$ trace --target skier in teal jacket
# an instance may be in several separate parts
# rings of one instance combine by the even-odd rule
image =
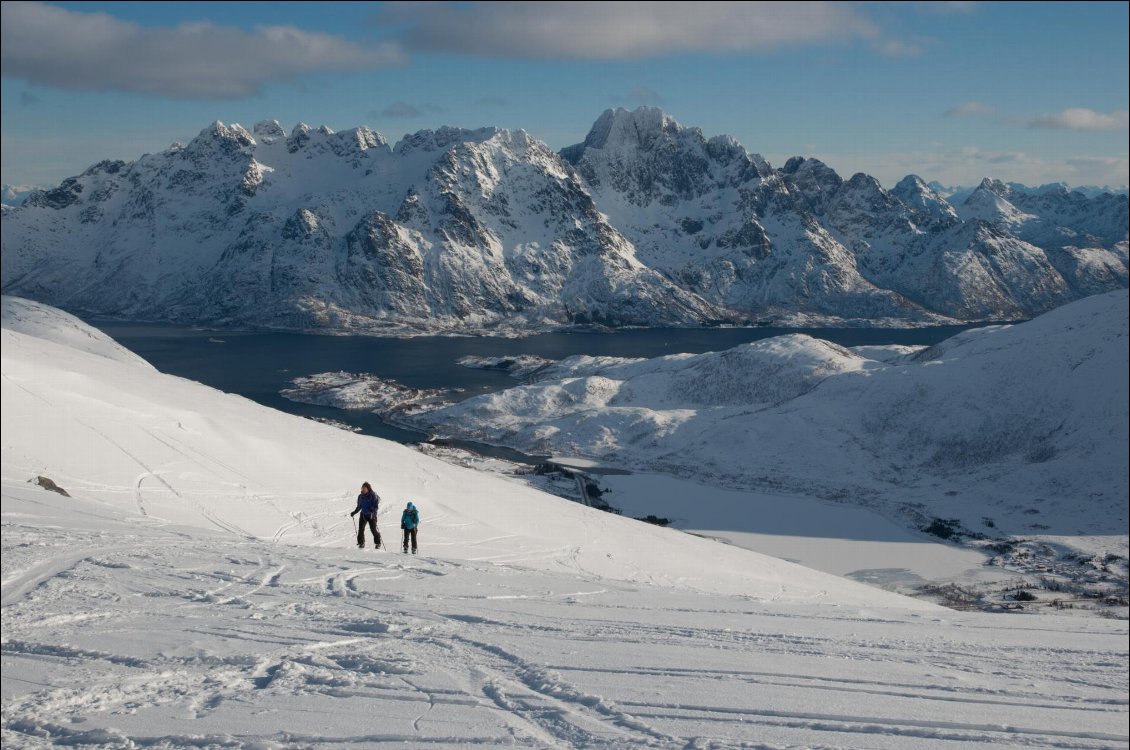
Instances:
[[[417,531],[419,524],[419,514],[416,508],[412,502],[408,502],[406,509],[402,512],[401,525],[403,532],[403,541],[402,548],[404,553],[409,552],[409,542],[411,542],[411,550],[412,554],[417,554]]]

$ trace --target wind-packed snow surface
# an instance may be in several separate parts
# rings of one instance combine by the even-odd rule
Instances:
[[[159,374],[73,319],[33,303],[4,299],[2,410],[3,538],[2,736],[4,747],[363,747],[395,742],[412,747],[785,747],[1111,747],[1127,743],[1127,627],[1124,621],[957,613],[743,550],[589,509],[498,478],[452,467],[410,449],[287,416],[194,383]],[[422,509],[421,556],[354,547],[348,512],[361,479],[371,480],[382,496],[381,529],[392,542],[399,510],[409,498]]]
[[[1086,195],[1061,188],[1033,194],[987,179],[961,203],[952,204],[912,174],[888,191],[862,172],[846,180],[818,160],[794,158],[778,169],[728,136],[709,138],[655,109],[605,111],[583,142],[556,153],[522,130],[444,128],[407,135],[394,146],[366,127],[340,132],[298,124],[288,135],[276,121],[262,121],[251,129],[215,122],[190,142],[131,162],[103,161],[52,189],[33,192],[20,207],[5,207],[2,229],[3,290],[77,311],[193,323],[394,333],[440,330],[521,333],[578,324],[616,326],[693,326],[721,322],[773,321],[785,325],[836,324],[895,325],[1026,318],[1090,294],[1127,287],[1128,198],[1121,194]]]

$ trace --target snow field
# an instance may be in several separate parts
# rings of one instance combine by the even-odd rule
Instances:
[[[546,748],[591,747],[1109,747],[1127,744],[1127,623],[1099,618],[1023,617],[959,613],[741,549],[582,507],[506,480],[454,467],[409,449],[282,414],[130,361],[106,340],[84,351],[65,345],[86,327],[64,315],[30,335],[27,320],[57,313],[5,298],[2,375],[2,717],[3,747],[302,748],[368,747],[395,742],[415,747],[512,746]],[[349,511],[361,480],[370,480],[383,498],[381,525],[387,541],[394,543],[399,510],[411,498],[423,512],[419,557],[353,547]],[[38,475],[51,478],[70,498],[31,483]]]
[[[80,504],[31,485],[4,481],[3,743],[5,747],[365,747],[394,742],[416,747],[518,746],[523,747],[870,747],[1113,747],[1126,743],[1126,626],[1124,622],[766,601],[468,560],[282,544],[193,527],[154,526],[95,503]]]

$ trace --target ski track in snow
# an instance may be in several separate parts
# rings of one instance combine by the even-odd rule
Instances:
[[[65,541],[34,525],[5,524],[5,558],[48,553],[3,585],[4,746],[224,747],[260,742],[265,747],[353,747],[388,742],[430,747],[509,744],[549,748],[792,746],[1099,748],[1126,745],[1126,623],[1102,622],[1070,635],[1078,620],[1020,617],[1012,630],[997,615],[832,609],[688,593],[664,596],[650,585],[603,582],[600,589],[578,590],[572,577],[466,561],[400,557],[399,553],[291,547],[264,540],[185,540],[158,529],[154,539],[107,545],[106,533],[69,529]]]

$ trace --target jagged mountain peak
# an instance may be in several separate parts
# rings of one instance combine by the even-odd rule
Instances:
[[[951,221],[957,219],[957,213],[949,203],[933,188],[922,180],[919,176],[911,174],[904,177],[889,193],[913,210],[927,215],[934,218],[944,218]]]
[[[365,150],[371,148],[376,148],[388,145],[386,140],[382,134],[365,126],[361,126],[343,131],[334,134],[341,143],[348,143],[354,145],[360,150]]]
[[[443,126],[436,130],[424,129],[412,134],[406,134],[398,141],[393,149],[394,153],[401,155],[419,151],[437,151],[446,149],[455,144],[465,142],[484,142],[506,131],[496,127],[486,127],[474,129],[447,126]]]
[[[902,178],[891,191],[895,195],[901,194],[924,193],[928,191],[936,194],[936,190],[929,185],[919,176],[915,174],[910,174]]]
[[[716,135],[706,141],[705,150],[708,156],[713,160],[724,166],[738,161],[747,160],[752,164],[762,178],[772,173],[772,168],[766,160],[759,154],[749,152],[742,143],[732,136],[728,135]]]
[[[886,192],[876,178],[863,172],[857,172],[844,185],[845,188],[855,191],[862,191],[870,193],[884,193]]]
[[[828,165],[817,157],[805,157],[797,155],[789,158],[781,169],[782,172],[789,174],[794,174],[800,171],[837,173]]]
[[[663,110],[655,107],[641,107],[631,111],[621,108],[606,110],[594,124],[583,142],[563,148],[559,153],[564,160],[576,166],[581,165],[587,154],[596,159],[658,159],[666,163],[665,171],[685,171],[674,162],[682,160],[693,173],[706,173],[708,161],[724,169],[735,166],[742,179],[750,177],[766,177],[772,173],[772,168],[759,154],[751,154],[734,136],[723,134],[706,139],[699,128],[684,126]]]
[[[238,147],[243,148],[254,146],[256,142],[251,133],[237,123],[226,125],[221,120],[217,120],[201,131],[186,147],[192,149],[206,148],[208,144],[220,142],[234,144]]]
[[[811,157],[794,156],[786,161],[780,171],[784,174],[803,179],[813,179],[821,183],[833,184],[837,187],[844,182],[837,172],[819,159]]]
[[[1002,181],[985,178],[960,206],[962,218],[968,221],[978,220],[992,224],[1002,224],[1017,226],[1036,218],[1017,207],[1009,199],[1011,192]]]
[[[789,159],[780,171],[808,203],[811,209],[818,213],[822,211],[824,205],[844,184],[843,179],[830,167],[818,159],[797,156]]]
[[[286,133],[278,120],[270,119],[260,121],[254,125],[252,131],[255,137],[261,140],[272,139],[281,139],[286,137]]]
[[[1008,199],[1013,192],[1011,188],[1001,180],[985,177],[978,186],[977,190],[985,190],[994,194],[1002,198]]]
[[[1007,203],[1008,188],[1002,183],[985,177],[978,186],[964,201],[963,205],[971,206],[976,205],[1000,205],[1002,201]]]
[[[838,209],[845,210],[862,211],[874,221],[897,205],[891,194],[884,190],[876,178],[861,172],[855,174],[847,181],[843,183],[833,196],[831,204]]]
[[[924,320],[1024,317],[1075,296],[1126,285],[1127,198],[1110,196],[1090,201],[1080,194],[1014,192],[1001,181],[986,180],[959,212],[913,174],[888,191],[864,172],[845,180],[819,159],[794,157],[777,171],[729,135],[706,138],[657,108],[607,110],[583,142],[558,154],[523,130],[445,127],[405,135],[393,150],[379,133],[364,127],[337,132],[300,123],[287,134],[276,120],[260,120],[251,131],[216,121],[184,148],[144,156],[135,162],[103,162],[49,190],[36,191],[17,209],[5,210],[3,228],[4,289],[94,312],[196,322],[360,329],[486,330],[495,325],[532,326],[596,321],[614,325],[692,324],[706,320]]]
[[[582,144],[586,149],[601,149],[650,148],[656,141],[665,135],[670,136],[676,135],[686,130],[694,130],[701,137],[701,131],[685,128],[663,110],[655,107],[641,107],[632,111],[622,108],[608,109],[596,120]]]

